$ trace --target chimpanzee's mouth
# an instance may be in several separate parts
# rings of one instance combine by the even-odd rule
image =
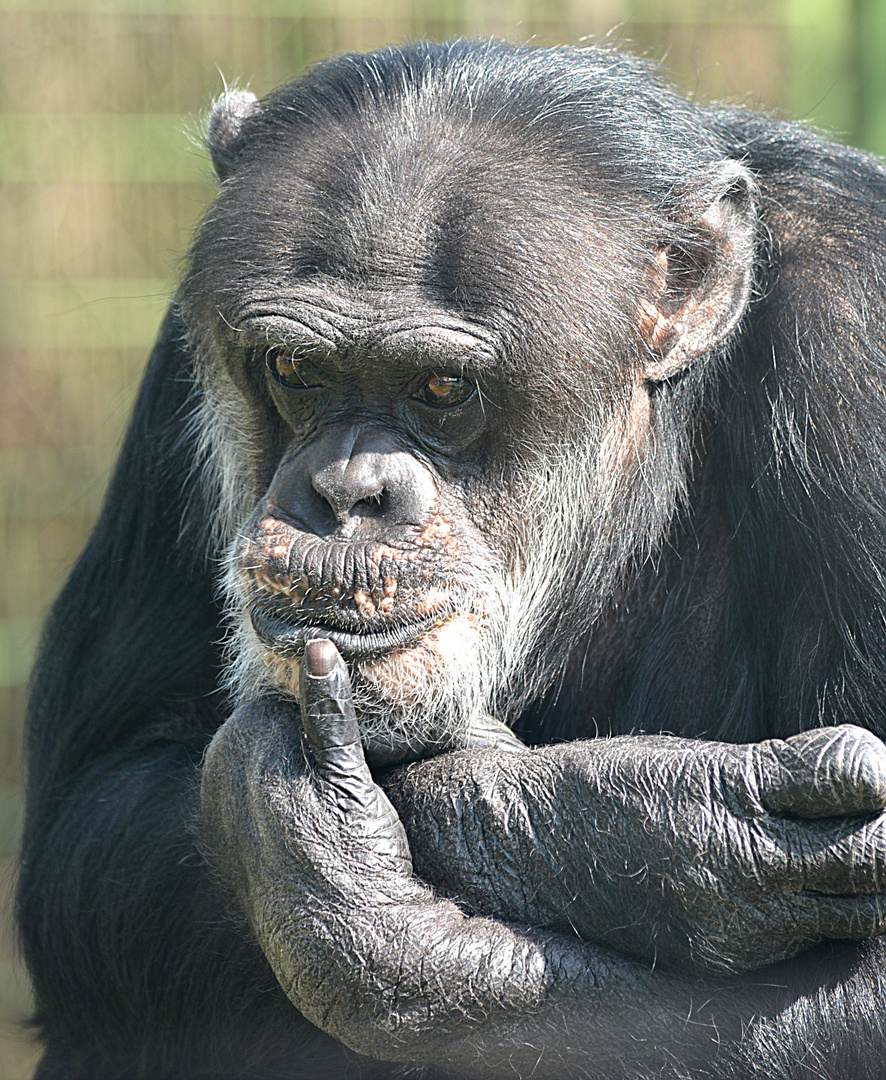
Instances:
[[[322,638],[330,639],[345,657],[363,659],[376,658],[418,640],[436,624],[443,622],[448,617],[448,613],[437,612],[422,619],[411,622],[392,624],[383,628],[365,632],[348,631],[326,624],[318,623],[298,625],[287,619],[252,608],[249,613],[255,631],[261,641],[276,652],[289,656],[301,654],[307,641]]]

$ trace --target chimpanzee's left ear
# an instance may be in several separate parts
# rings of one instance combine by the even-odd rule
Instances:
[[[696,357],[705,354],[726,337],[740,319],[748,301],[753,276],[757,222],[755,202],[756,183],[751,173],[736,161],[725,160],[710,168],[676,204],[675,220],[685,230],[681,240],[657,251],[649,274],[654,284],[641,310],[640,331],[646,350],[645,371],[647,379],[660,380],[675,374]]]

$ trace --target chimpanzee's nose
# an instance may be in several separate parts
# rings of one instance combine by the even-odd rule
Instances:
[[[379,506],[388,489],[391,477],[386,477],[388,460],[385,455],[374,452],[368,452],[364,449],[347,459],[337,458],[330,461],[312,474],[311,483],[315,491],[329,504],[339,522],[344,524],[350,516],[368,516],[372,506]]]
[[[358,532],[371,535],[379,531],[406,525],[421,527],[428,521],[436,506],[437,488],[433,475],[426,464],[397,444],[385,428],[344,423],[329,428],[281,466],[269,492],[271,499],[282,509],[321,536],[333,532],[348,538]]]

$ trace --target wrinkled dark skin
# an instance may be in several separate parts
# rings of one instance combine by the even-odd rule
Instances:
[[[650,1068],[670,1052],[693,1058],[672,1029],[700,970],[746,970],[792,956],[826,938],[863,939],[886,930],[886,912],[879,889],[886,867],[886,746],[865,730],[847,726],[744,746],[661,737],[628,737],[546,747],[463,751],[394,771],[384,781],[393,806],[366,766],[344,666],[330,642],[314,641],[305,653],[300,724],[286,701],[257,702],[236,712],[215,736],[203,770],[203,815],[219,868],[232,883],[282,987],[301,1013],[354,1049],[393,1061],[431,1055],[465,1076],[498,1076],[536,1068],[534,1031],[552,1026],[574,1035],[538,1063],[536,1075],[552,1077],[587,1066],[590,1052],[606,1077],[609,1027],[634,1021],[651,1032],[642,1058]],[[672,973],[665,978],[576,939],[571,932]],[[414,876],[410,840],[418,854],[416,873],[436,887],[434,893]],[[500,921],[465,914],[465,902]],[[562,937],[524,927],[549,927]]]
[[[883,932],[885,913],[881,882],[886,854],[886,748],[865,730],[846,726],[748,745],[702,742],[663,736],[632,736],[534,749],[519,759],[501,752],[469,753],[417,765],[387,780],[385,787],[402,814],[416,853],[416,872],[445,893],[506,919],[575,932],[584,939],[610,945],[665,969],[750,970],[800,953],[823,938],[862,939]],[[562,838],[568,841],[569,858],[564,860]]]

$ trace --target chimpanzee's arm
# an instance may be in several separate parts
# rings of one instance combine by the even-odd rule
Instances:
[[[751,1020],[761,1011],[772,1016],[796,1003],[798,987],[768,988],[749,980],[703,985],[690,975],[659,972],[579,939],[465,915],[456,905],[438,897],[411,875],[409,850],[397,816],[365,767],[342,666],[325,674],[323,657],[307,683],[305,722],[312,750],[304,748],[298,720],[287,702],[264,702],[239,710],[216,735],[204,767],[203,810],[209,844],[289,998],[312,1022],[361,1052],[387,1060],[443,1064],[460,1076],[532,1075],[536,1077],[668,1075],[729,1076],[730,1061],[752,1046]],[[515,813],[551,802],[541,792],[553,770],[528,754],[523,780],[534,787],[529,798],[515,803]],[[507,829],[476,860],[503,857],[502,876],[521,868],[508,853]],[[479,820],[467,808],[442,827],[467,825],[480,843],[485,802],[479,798]],[[448,762],[440,760],[437,791],[458,805],[466,791],[444,779]],[[708,790],[696,794],[708,810],[717,798]],[[648,747],[650,766],[655,768],[655,747]],[[611,782],[622,770],[610,768],[606,775]],[[667,1071],[672,1060],[684,1071]],[[502,825],[488,814],[486,825]]]
[[[824,939],[864,939],[886,931],[886,745],[862,728],[845,725],[746,746],[665,737],[633,736],[543,747],[526,753],[463,753],[416,764],[382,781],[406,825],[418,874],[446,894],[471,904],[474,910],[580,935],[669,969],[727,971],[750,970],[796,955]]]
[[[268,912],[267,902],[282,896],[283,929],[271,958],[284,965],[298,895],[318,906],[302,912],[302,928],[318,937],[308,954],[329,968],[313,967],[293,991],[316,1003],[333,985],[343,993],[321,1019],[350,1039],[350,1026],[370,1051],[388,1056],[411,989],[414,1009],[396,1050],[416,1061],[458,1062],[455,1075],[495,1076],[506,1056],[518,1075],[616,1077],[655,1072],[673,1053],[686,1064],[683,1075],[728,1077],[733,1052],[752,1057],[756,1039],[790,1054],[792,1045],[828,1028],[828,1013],[838,1018],[843,1047],[829,1050],[852,1070],[852,1047],[870,1046],[876,1013],[847,1015],[842,986],[877,984],[873,966],[829,955],[819,994],[814,964],[766,974],[763,986],[739,979],[702,984],[631,963],[610,951],[566,938],[468,918],[408,878],[389,815],[361,835],[355,815],[337,816],[317,830],[317,816],[297,823],[290,848],[280,855],[281,838],[265,831],[249,838],[267,900],[253,893],[254,910]],[[303,1019],[285,997],[249,929],[232,911],[196,850],[187,826],[199,777],[201,743],[152,745],[105,758],[70,785],[65,813],[32,840],[23,874],[21,914],[50,1047],[41,1075],[97,1079],[112,1076],[337,1078],[357,1069],[354,1055]],[[258,778],[252,806],[283,763],[292,771],[290,809],[308,794],[323,818],[322,782],[306,772],[295,718],[283,711],[264,718],[254,709],[240,715],[220,733],[219,747],[235,736],[250,757],[244,762]],[[390,987],[380,981],[409,942],[416,965]],[[360,1079],[394,1076],[389,1066],[361,1061]],[[757,1032],[742,1044],[736,1028],[756,1015]],[[860,1069],[823,1074],[860,1080]],[[477,1057],[492,1045],[499,1061]],[[234,788],[246,779],[239,771],[230,778]],[[431,1039],[442,1013],[448,1023]],[[492,983],[500,996],[485,999]]]

